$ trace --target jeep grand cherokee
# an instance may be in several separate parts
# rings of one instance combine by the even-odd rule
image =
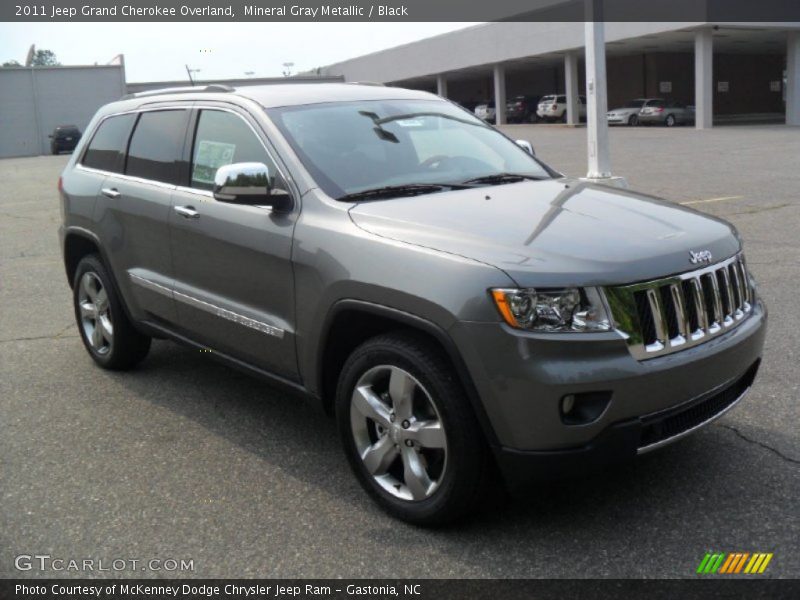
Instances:
[[[153,336],[211,350],[211,356],[317,399],[335,416],[347,458],[362,486],[391,514],[420,525],[445,522],[470,512],[500,473],[509,482],[622,460],[673,442],[731,409],[751,386],[761,357],[766,317],[734,228],[724,221],[649,196],[563,177],[506,136],[461,108],[430,93],[345,83],[231,88],[217,86],[143,93],[105,106],[95,116],[59,181],[63,218],[61,233],[67,278],[73,290],[75,315],[87,353],[104,369],[130,369],[146,356]]]

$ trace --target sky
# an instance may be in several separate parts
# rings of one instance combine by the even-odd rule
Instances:
[[[256,77],[280,76],[285,68],[282,63],[293,62],[292,73],[301,72],[350,58],[473,25],[472,23],[371,23],[4,23],[0,24],[0,63],[14,59],[23,64],[30,44],[34,43],[38,49],[51,49],[62,64],[105,64],[118,54],[125,54],[127,82],[178,80],[186,78],[186,64],[201,71],[194,76],[199,79],[239,78],[252,71]]]

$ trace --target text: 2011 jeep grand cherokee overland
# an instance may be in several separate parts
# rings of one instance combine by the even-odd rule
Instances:
[[[762,350],[767,315],[746,267],[738,234],[729,223],[650,197],[564,178],[510,140],[456,105],[424,92],[344,83],[227,89],[216,86],[141,94],[100,109],[60,179],[64,259],[81,337],[90,355],[101,367],[125,370],[145,358],[152,337],[167,337],[213,351],[214,356],[320,399],[336,417],[346,453],[360,484],[391,514],[415,523],[440,523],[467,513],[491,485],[490,474],[498,472],[509,480],[631,457],[680,438],[730,409],[753,383]]]

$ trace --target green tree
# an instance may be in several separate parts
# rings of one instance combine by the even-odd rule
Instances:
[[[19,67],[21,66],[19,62],[15,60],[12,59],[12,60],[4,62],[0,67],[1,68],[8,68]]]
[[[34,55],[31,64],[33,66],[56,66],[61,65],[54,52],[47,49],[38,49]]]

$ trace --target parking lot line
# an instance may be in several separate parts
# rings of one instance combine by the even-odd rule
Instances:
[[[725,197],[720,197],[705,199],[695,200],[683,202],[680,202],[681,205],[690,205],[708,203],[724,201],[740,199],[744,196],[727,196]]]

